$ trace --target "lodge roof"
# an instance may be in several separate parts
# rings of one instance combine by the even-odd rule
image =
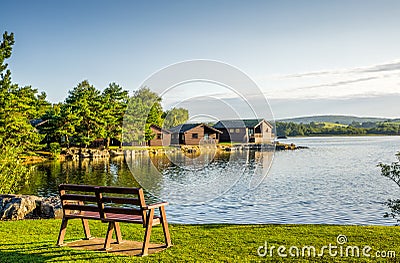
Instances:
[[[213,127],[207,125],[203,123],[187,123],[189,124],[184,124],[173,127],[168,130],[172,133],[184,133],[192,129],[201,125],[204,125],[204,127],[212,130],[218,133],[222,133],[222,132],[218,130]]]
[[[161,132],[170,134],[172,132],[166,129],[164,129],[157,125],[153,124],[150,126],[157,130],[161,131]]]
[[[234,119],[230,120],[221,120],[213,126],[214,128],[218,129],[222,129],[227,128],[225,129],[234,128],[254,128],[260,124],[265,119]]]

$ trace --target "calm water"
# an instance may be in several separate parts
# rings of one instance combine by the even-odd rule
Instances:
[[[388,211],[384,203],[389,198],[400,198],[400,188],[393,182],[381,176],[376,164],[380,162],[391,162],[395,160],[395,153],[400,150],[400,137],[328,137],[326,138],[291,138],[285,141],[311,148],[294,151],[276,152],[269,174],[263,179],[264,174],[268,169],[273,154],[249,151],[220,155],[213,159],[207,158],[199,164],[190,163],[191,159],[181,159],[175,156],[152,157],[140,156],[129,158],[125,161],[123,157],[115,158],[110,161],[54,162],[37,165],[33,181],[21,192],[45,196],[56,195],[58,184],[66,182],[71,183],[105,185],[139,186],[138,181],[153,194],[171,202],[167,210],[170,223],[266,223],[321,224],[357,224],[392,225],[396,223],[393,219],[383,218],[384,212]],[[147,198],[155,201],[157,198],[147,193]],[[170,163],[178,159],[179,166]]]

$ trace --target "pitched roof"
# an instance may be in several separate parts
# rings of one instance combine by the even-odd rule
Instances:
[[[234,128],[253,128],[255,127],[263,121],[265,119],[234,119],[232,120],[222,120],[215,124],[213,127],[218,129],[222,129],[227,128],[225,129]]]
[[[192,128],[199,126],[197,125],[201,125],[197,123],[198,124],[183,124],[173,127],[169,129],[171,131],[169,132],[175,133],[179,133],[177,132],[182,133],[188,131],[186,130],[194,129]]]
[[[153,124],[152,123],[150,127],[152,127],[157,130],[161,131],[161,132],[170,134],[171,132],[169,130],[165,129],[162,128],[157,125]]]
[[[30,120],[30,124],[35,127],[42,125],[48,122],[50,120],[36,119],[32,119],[34,120]]]
[[[184,124],[173,127],[168,130],[172,133],[183,133],[196,127],[200,125],[204,125],[204,127],[208,128],[216,132],[221,133],[223,133],[222,132],[214,128],[203,123],[190,123],[188,124]]]

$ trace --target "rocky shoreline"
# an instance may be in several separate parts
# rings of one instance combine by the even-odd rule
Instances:
[[[0,197],[0,220],[11,220],[34,219],[41,219],[58,218],[62,218],[62,214],[61,201],[58,196],[54,197],[49,197],[45,198],[32,195],[6,194],[2,194]]]
[[[33,164],[50,160],[57,159],[61,161],[91,159],[100,159],[116,157],[133,158],[137,155],[149,154],[154,155],[170,153],[176,153],[181,152],[185,154],[200,154],[200,152],[208,149],[214,151],[227,152],[253,150],[260,151],[287,150],[308,149],[308,147],[301,146],[297,146],[292,143],[288,144],[277,142],[272,143],[274,144],[260,144],[248,143],[227,145],[219,144],[213,146],[207,147],[196,145],[186,145],[163,147],[145,147],[138,149],[117,149],[111,150],[95,148],[71,148],[63,151],[56,157],[52,157],[50,153],[44,152],[37,152],[39,156],[24,157],[24,164]]]

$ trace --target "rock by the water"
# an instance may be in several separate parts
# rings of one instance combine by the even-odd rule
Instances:
[[[46,218],[62,218],[61,200],[57,197],[44,198],[31,195],[0,195],[0,220],[19,220],[23,219]]]
[[[60,197],[50,197],[48,198],[43,198],[40,203],[40,218],[62,218],[62,211],[61,202],[59,198]]]

